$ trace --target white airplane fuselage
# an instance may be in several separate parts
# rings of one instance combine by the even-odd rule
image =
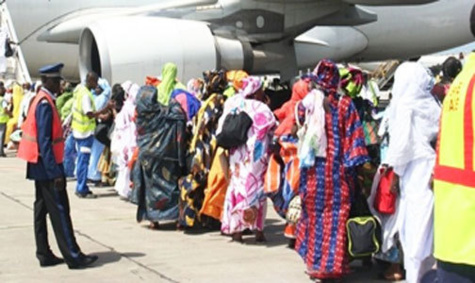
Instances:
[[[331,58],[338,61],[343,60],[369,61],[413,57],[440,51],[474,41],[475,16],[473,0],[441,0],[430,4],[413,6],[357,6],[377,15],[377,21],[355,26],[330,26],[318,25],[297,37],[294,44],[297,68],[306,68],[312,66],[322,58]],[[36,75],[37,68],[56,61],[65,63],[64,75],[71,79],[79,79],[79,46],[75,44],[40,42],[37,38],[51,27],[51,22],[66,14],[87,8],[126,7],[136,7],[161,2],[156,0],[83,0],[79,1],[67,0],[58,1],[38,0],[14,0],[7,3],[25,59],[32,76]],[[145,30],[139,30],[135,32],[150,36],[153,31]],[[130,33],[121,34],[124,43],[128,40]],[[186,18],[200,19],[200,14]],[[159,74],[161,66],[157,66],[155,74]]]

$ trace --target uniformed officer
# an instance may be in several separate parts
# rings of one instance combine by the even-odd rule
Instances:
[[[34,206],[34,225],[36,245],[36,254],[41,267],[52,266],[65,262],[71,270],[87,267],[97,260],[98,256],[82,254],[75,238],[70,215],[69,201],[66,189],[64,170],[62,163],[64,154],[64,141],[60,117],[55,107],[55,95],[59,93],[61,78],[60,74],[63,64],[56,64],[43,67],[39,70],[43,85],[37,96],[33,99],[25,122],[22,127],[23,132],[17,156],[27,161],[27,178],[35,181],[36,195]],[[51,250],[48,243],[46,215],[49,214],[57,241],[64,260],[55,256]]]

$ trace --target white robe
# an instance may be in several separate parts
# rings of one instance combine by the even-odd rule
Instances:
[[[400,218],[398,222],[400,239],[404,253],[404,261],[406,272],[406,281],[410,283],[415,282],[420,282],[421,277],[432,268],[435,261],[432,255],[433,251],[433,215],[434,197],[433,192],[430,186],[430,181],[435,162],[435,157],[428,159],[418,159],[408,164],[404,173],[400,179],[400,205],[399,203]]]
[[[431,146],[431,142],[438,136],[441,108],[430,92],[433,85],[433,79],[427,70],[418,63],[411,62],[402,64],[396,72],[393,90],[393,100],[388,110],[389,118],[389,133],[390,139],[386,159],[387,164],[393,168],[395,173],[400,177],[400,200],[396,228],[399,232],[403,250],[407,282],[412,283],[420,282],[420,278],[428,271],[434,261],[432,256],[433,244],[433,195],[430,185],[430,179],[434,167],[436,155],[435,151]]]

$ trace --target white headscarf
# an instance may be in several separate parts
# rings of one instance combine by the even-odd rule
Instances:
[[[401,65],[396,72],[392,93],[393,97],[390,105],[388,109],[390,139],[386,161],[389,165],[394,167],[395,172],[399,175],[403,174],[407,164],[414,160],[424,158],[435,158],[435,152],[429,143],[437,137],[439,129],[439,123],[441,111],[441,107],[431,93],[432,88],[434,84],[434,79],[428,69],[424,68],[421,64],[413,62],[408,62]]]

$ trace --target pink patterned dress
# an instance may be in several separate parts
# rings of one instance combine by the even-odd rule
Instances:
[[[266,196],[263,189],[264,185],[264,177],[266,172],[269,159],[268,148],[272,139],[273,129],[276,123],[274,115],[267,105],[256,100],[246,99],[240,95],[236,95],[225,102],[225,109],[220,122],[219,133],[226,116],[232,111],[244,111],[252,118],[253,123],[248,133],[248,140],[246,144],[237,148],[230,150],[230,169],[232,173],[230,183],[227,190],[224,207],[221,230],[225,234],[231,234],[241,232],[248,228],[254,230],[263,231],[266,212]],[[248,223],[243,220],[244,211],[253,207],[257,209],[257,216],[253,223]]]

